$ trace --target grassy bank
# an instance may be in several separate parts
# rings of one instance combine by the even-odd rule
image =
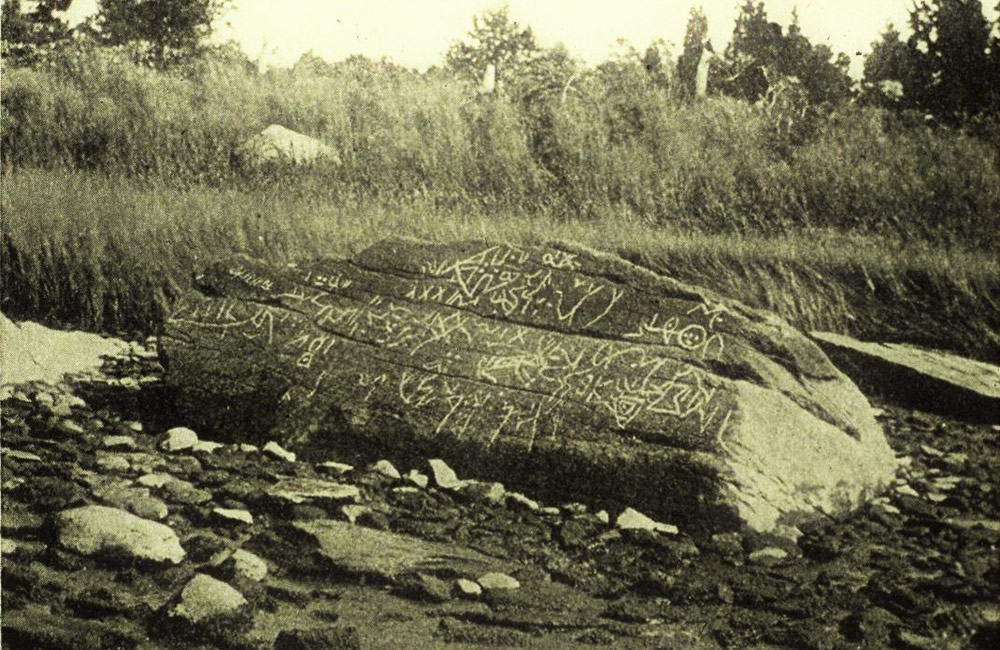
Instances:
[[[55,54],[45,66],[4,70],[0,154],[8,168],[86,169],[181,188],[259,188],[271,179],[246,177],[231,167],[231,153],[241,141],[273,122],[319,138],[340,150],[344,165],[314,170],[288,187],[267,185],[275,192],[312,195],[317,201],[344,204],[404,205],[416,194],[422,198],[418,213],[497,216],[527,213],[557,220],[594,221],[619,214],[674,231],[782,235],[818,228],[989,251],[1000,248],[1000,162],[992,146],[956,130],[932,128],[880,110],[843,106],[830,115],[815,110],[807,124],[796,115],[776,114],[745,102],[719,97],[688,106],[651,82],[637,62],[585,71],[566,95],[540,87],[530,96],[477,97],[474,87],[444,71],[421,74],[391,65],[359,59],[316,70],[307,66],[259,73],[238,62],[208,59],[168,73],[135,64],[114,49],[68,50]]]
[[[386,236],[405,235],[443,241],[473,237],[524,244],[564,238],[620,254],[669,275],[707,286],[752,305],[769,308],[803,329],[825,329],[877,340],[906,340],[950,349],[982,359],[1000,362],[1000,264],[993,253],[819,230],[802,230],[780,236],[704,234],[651,224],[627,211],[608,212],[597,219],[569,221],[548,215],[488,210],[444,209],[427,196],[378,201],[348,196],[333,200],[305,184],[249,189],[201,186],[180,189],[168,183],[81,172],[25,169],[4,174],[0,206],[3,216],[3,246],[0,263],[4,313],[90,329],[123,332],[155,332],[175,296],[189,286],[192,274],[210,261],[231,252],[243,252],[280,262],[320,255],[349,255]]]

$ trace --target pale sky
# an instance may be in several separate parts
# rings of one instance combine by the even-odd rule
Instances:
[[[250,57],[267,65],[290,65],[309,49],[332,63],[358,53],[377,60],[385,56],[397,63],[422,70],[443,63],[446,50],[453,41],[463,39],[472,26],[472,16],[508,4],[510,19],[531,27],[542,47],[564,43],[572,55],[593,66],[617,51],[616,40],[624,38],[641,51],[657,37],[673,43],[675,56],[680,53],[690,6],[700,5],[707,15],[713,44],[720,53],[730,38],[740,0],[516,0],[271,0],[236,0],[217,27],[216,40],[236,39]],[[802,31],[815,44],[826,43],[836,52],[844,52],[852,57],[852,73],[859,77],[863,59],[856,52],[866,53],[889,21],[906,34],[909,0],[764,0],[769,19],[787,25],[796,6]],[[94,12],[97,0],[74,0],[68,13],[72,22]],[[993,19],[992,1],[985,1],[987,16]]]

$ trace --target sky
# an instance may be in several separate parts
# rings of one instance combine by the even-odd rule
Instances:
[[[675,55],[680,53],[690,6],[701,6],[709,20],[710,36],[717,52],[730,40],[739,0],[506,0],[258,0],[237,0],[216,26],[215,40],[235,39],[251,58],[265,65],[289,66],[308,50],[333,63],[356,53],[374,59],[389,58],[397,63],[422,70],[442,63],[449,44],[466,36],[475,15],[507,5],[511,20],[531,27],[540,45],[546,47],[561,43],[575,56],[594,66],[620,50],[616,41],[624,38],[641,51],[658,37],[674,44]],[[906,35],[909,0],[764,0],[769,19],[787,26],[796,7],[802,32],[815,44],[825,44],[852,57],[851,74],[860,77],[862,58],[890,21]],[[97,0],[74,0],[67,15],[73,23],[95,11]],[[994,18],[993,2],[985,2],[989,18]]]

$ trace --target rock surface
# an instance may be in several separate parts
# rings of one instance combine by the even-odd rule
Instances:
[[[168,526],[145,519],[119,509],[97,505],[88,505],[60,512],[56,521],[59,544],[66,549],[85,555],[122,552],[133,558],[155,562],[179,563],[184,559],[185,553],[175,532]]]
[[[235,258],[214,265],[197,279],[202,292],[189,294],[173,313],[161,342],[169,367],[168,382],[181,393],[180,408],[195,425],[236,440],[276,438],[304,455],[333,452],[365,464],[384,457],[401,467],[418,457],[437,455],[465,473],[523,488],[568,492],[640,507],[680,526],[769,530],[785,519],[794,522],[849,512],[883,487],[894,472],[893,456],[865,398],[811,341],[776,318],[653,273],[615,257],[563,244],[528,249],[471,242],[443,246],[396,240],[379,243],[350,260],[325,259],[297,267],[273,268],[248,258]]]
[[[904,344],[864,342],[848,336],[827,332],[812,332],[811,336],[816,339],[835,363],[868,391],[885,397],[903,405],[956,416],[968,420],[993,424],[1000,423],[1000,367],[948,353],[930,350]]]
[[[296,132],[276,124],[272,124],[248,140],[236,150],[235,155],[240,165],[244,168],[258,169],[277,164],[305,165],[322,161],[337,165],[341,164],[340,156],[334,148],[319,140]]]

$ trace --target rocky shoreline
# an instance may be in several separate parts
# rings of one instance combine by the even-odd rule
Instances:
[[[151,347],[133,345],[128,356],[106,364],[102,373],[57,384],[27,383],[10,390],[2,404],[2,643],[4,648],[174,648],[587,647],[992,648],[1000,645],[1000,509],[996,427],[882,405],[880,421],[901,464],[892,490],[846,520],[763,535],[728,533],[699,538],[633,511],[597,511],[583,503],[543,503],[496,483],[470,480],[476,468],[451,467],[431,459],[417,467],[394,467],[387,460],[367,467],[301,462],[277,445],[218,444],[190,429],[165,426],[150,415],[161,372]]]

